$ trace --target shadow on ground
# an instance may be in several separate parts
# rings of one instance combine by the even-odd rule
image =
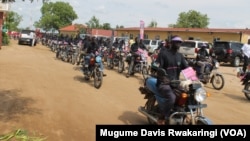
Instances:
[[[32,104],[36,103],[35,102],[35,100],[31,98],[26,97],[22,97],[19,93],[21,92],[21,90],[13,89],[11,90],[0,90],[0,120],[3,121],[17,120],[23,116],[21,115],[27,115],[25,114],[31,115],[36,114],[40,114],[42,113],[41,109],[33,108],[32,109]]]
[[[148,124],[147,119],[145,116],[143,116],[136,112],[126,111],[122,113],[122,115],[117,118],[122,121],[122,123],[123,121],[125,125],[146,125]]]

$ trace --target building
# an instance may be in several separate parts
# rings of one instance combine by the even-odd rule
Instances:
[[[74,36],[81,32],[81,30],[82,30],[86,31],[87,27],[86,25],[76,24],[72,25],[71,25],[60,28],[59,31],[60,34],[67,35],[71,36],[72,34]]]
[[[108,37],[115,36],[117,35],[116,31],[112,30],[98,29],[91,29],[89,28],[85,25],[73,24],[75,25],[70,25],[62,28],[60,29],[59,30],[60,34],[69,35],[69,36],[73,35],[73,36],[78,34],[79,33],[84,33],[92,35],[90,36],[101,37]]]
[[[144,28],[144,39],[158,39],[162,40],[167,39],[174,35],[178,35],[184,39],[184,40],[188,39],[197,40],[204,40],[212,43],[215,40],[239,41],[243,43],[247,43],[247,41],[250,37],[250,29],[246,28],[247,29],[234,29],[204,28],[167,28],[156,27],[152,28]],[[140,33],[140,27],[131,27],[129,28],[122,28],[116,29],[117,33],[117,36],[128,37],[133,40],[136,36],[139,37]]]

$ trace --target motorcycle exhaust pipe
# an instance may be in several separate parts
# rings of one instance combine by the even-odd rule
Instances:
[[[242,92],[245,93],[250,94],[250,91],[248,90],[243,89]]]
[[[151,119],[152,121],[157,122],[158,119],[151,115],[147,113],[144,107],[140,106],[138,109],[138,111],[145,115],[147,117]]]

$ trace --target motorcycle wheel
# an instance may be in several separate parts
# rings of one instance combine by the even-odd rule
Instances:
[[[151,115],[155,117],[158,117],[159,109],[158,105],[156,101],[155,97],[152,97],[148,99],[145,105],[145,108],[147,112]],[[149,118],[147,116],[148,123],[152,125],[156,125],[157,123]]]
[[[103,72],[95,69],[94,74],[94,87],[98,89],[101,87],[103,79]]]
[[[148,68],[145,66],[143,66],[142,71],[143,79],[145,80],[149,74]]]
[[[249,82],[245,84],[244,90],[250,91],[250,83]],[[244,93],[245,97],[249,100],[250,100],[250,93]]]
[[[221,90],[224,86],[225,82],[224,77],[222,75],[218,75],[217,73],[217,75],[213,75],[211,79],[211,81],[213,88],[217,90]]]
[[[124,71],[124,61],[120,60],[119,59],[118,66],[118,72],[121,73]]]

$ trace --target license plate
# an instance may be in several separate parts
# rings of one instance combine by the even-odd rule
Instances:
[[[206,108],[207,106],[207,104],[201,104],[197,105],[189,105],[187,106],[191,109],[200,108]]]

